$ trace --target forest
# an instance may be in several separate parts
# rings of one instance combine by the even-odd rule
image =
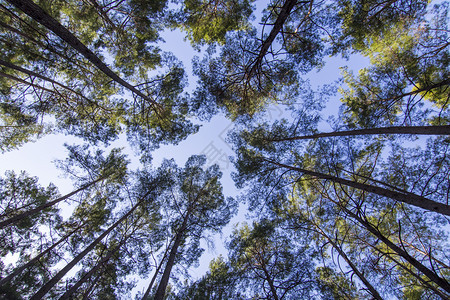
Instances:
[[[54,162],[61,173],[72,182],[72,192],[62,194],[56,184],[42,185],[38,175],[15,169],[0,175],[0,299],[438,299],[450,299],[450,74],[449,5],[448,1],[402,0],[87,0],[0,0],[0,155],[14,152],[47,136],[60,135],[67,138],[66,157]],[[232,148],[232,178],[240,193],[233,195],[224,186],[224,177],[229,175],[203,153],[196,153],[180,165],[168,154],[158,165],[152,159],[157,150],[170,145],[177,151],[188,151],[179,145],[213,123],[217,116],[226,117],[232,125],[225,138]],[[198,53],[186,63],[162,46],[171,32],[181,32],[186,42],[173,47],[191,47]],[[201,276],[191,276],[209,247],[220,240],[226,251],[215,256]],[[339,72],[329,74],[330,84],[317,84],[309,79],[335,59],[344,62]],[[134,154],[125,153],[124,148],[109,146],[121,139]],[[273,106],[283,112],[278,118],[267,117]],[[356,69],[346,66],[357,59],[364,62]],[[336,99],[338,106],[332,108],[330,99]],[[245,217],[232,222],[244,210]],[[137,158],[138,168],[130,163]]]

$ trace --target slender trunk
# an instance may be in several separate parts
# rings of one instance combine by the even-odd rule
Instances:
[[[171,249],[167,263],[162,277],[156,292],[155,295],[154,300],[163,300],[166,290],[170,276],[171,270],[174,264],[175,259],[177,254],[178,247],[180,246],[186,227],[190,215],[190,211],[189,209],[177,234],[173,245]]]
[[[420,88],[410,92],[395,96],[390,98],[370,101],[372,103],[392,101],[393,101],[409,96],[418,94],[422,92],[427,92],[433,89],[438,88],[444,86],[448,86],[450,83],[450,79],[446,79],[438,83]]]
[[[351,217],[357,221],[363,226],[371,233],[384,243],[388,247],[392,250],[398,255],[404,259],[426,276],[432,281],[446,291],[450,293],[450,284],[444,279],[440,277],[434,272],[428,268],[418,261],[403,249],[391,241],[386,237],[376,228],[366,220],[354,213],[347,209],[342,207],[343,210]]]
[[[389,190],[384,188],[363,183],[353,181],[334,176],[300,168],[279,163],[268,159],[262,158],[263,160],[283,168],[285,168],[296,171],[318,178],[327,180],[372,193],[415,206],[427,210],[450,216],[450,205],[443,204],[412,193],[401,193],[403,192]]]
[[[272,298],[275,300],[279,300],[279,299],[276,288],[272,279],[264,263],[262,257],[261,260],[262,268],[266,278],[265,278],[268,283],[272,294]]]
[[[92,282],[92,283],[89,287],[85,292],[83,295],[83,300],[87,300],[90,299],[90,294],[91,294],[98,283],[100,276],[101,275],[97,275]]]
[[[314,135],[299,136],[276,139],[270,139],[267,141],[274,142],[278,142],[298,140],[303,140],[320,138],[325,137],[349,136],[366,135],[391,134],[403,134],[426,135],[450,135],[450,125],[444,125],[440,126],[399,126],[378,128],[362,129],[343,131],[313,134]]]
[[[42,299],[51,288],[69,271],[105,237],[123,221],[129,217],[134,211],[144,200],[145,197],[142,199],[129,210],[128,212],[112,225],[95,240],[83,251],[79,254],[69,263],[61,270],[49,281],[35,294],[29,299],[31,300]]]
[[[32,266],[36,262],[47,254],[54,249],[68,238],[74,233],[84,226],[86,224],[82,224],[59,240],[50,247],[36,256],[25,264],[15,269],[11,274],[4,278],[0,280],[0,286],[2,286],[5,284],[10,283],[13,278],[19,274],[24,270]]]
[[[402,263],[398,261],[389,254],[382,251],[376,247],[375,247],[371,245],[371,246],[383,255],[387,257],[407,272],[412,276],[418,280],[425,286],[430,289],[443,299],[448,299],[450,295],[446,294],[439,290],[434,286],[430,284],[430,283],[407,267]]]
[[[87,184],[72,192],[54,200],[35,208],[5,220],[0,222],[0,229],[12,223],[14,223],[23,219],[31,216],[41,211],[46,208],[50,207],[74,195],[103,180],[107,178],[107,176],[103,176]]]
[[[130,236],[129,234],[128,236],[121,241],[118,246],[117,246],[112,250],[108,252],[106,256],[101,259],[90,271],[83,275],[83,277],[75,284],[60,297],[59,300],[62,300],[69,299],[74,292],[76,292],[79,287],[85,282],[96,272],[111,258],[113,254],[117,252]]]
[[[319,233],[326,238],[328,242],[330,242],[334,249],[336,249],[340,255],[347,263],[351,268],[352,270],[364,284],[367,288],[374,299],[382,300],[383,299],[377,291],[364,276],[353,263],[343,250],[320,228],[317,224],[313,223]]]
[[[9,62],[0,59],[0,65],[6,66],[7,67],[21,72],[31,76],[34,76],[61,87],[62,88],[67,90],[79,96],[87,101],[91,103],[95,103],[95,102],[89,99],[82,94],[76,91],[71,88],[64,85],[52,79],[32,71],[26,69],[15,65]]]
[[[155,269],[155,273],[153,276],[145,293],[143,297],[142,296],[142,300],[147,300],[149,296],[151,289],[152,288],[154,283],[156,280],[158,274],[167,256],[168,250],[170,249],[169,246],[171,244],[169,244],[166,249],[163,257],[156,270]]]
[[[289,16],[292,9],[297,4],[297,0],[286,0],[284,3],[269,35],[264,41],[261,46],[261,48],[257,57],[254,61],[252,68],[249,71],[247,77],[248,79],[251,78],[259,67],[262,61],[273,42],[278,34],[282,28],[286,20]],[[307,3],[310,1],[302,2],[303,3]]]
[[[158,107],[158,103],[148,97],[117,75],[97,56],[90,50],[74,35],[66,28],[48,14],[39,6],[30,0],[6,0],[21,10],[37,22],[46,27],[56,35],[66,42],[81,54],[105,74],[113,80],[132,92],[149,102],[154,108]]]
[[[164,272],[156,292],[155,295],[154,300],[161,300],[164,298],[170,275],[177,253],[178,248],[181,243],[182,239],[184,235],[184,231],[186,230],[189,219],[192,212],[195,208],[199,199],[200,199],[204,192],[204,190],[210,183],[208,180],[202,187],[192,202],[188,207],[182,224],[175,237],[174,243],[171,250]]]

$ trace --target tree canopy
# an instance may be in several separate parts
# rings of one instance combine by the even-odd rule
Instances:
[[[41,185],[38,175],[15,169],[0,175],[0,298],[11,299],[444,299],[450,298],[449,226],[450,206],[450,96],[448,2],[415,0],[300,1],[296,0],[122,0],[0,0],[0,152],[14,152],[46,135],[62,135],[79,142],[65,144],[67,157],[55,162],[61,173],[73,181],[72,191],[62,196],[55,184]],[[194,153],[182,164],[173,160],[171,151],[190,152],[185,146],[201,127],[214,127],[213,116],[224,115],[233,125],[225,141],[224,132],[216,134],[232,147],[233,181],[241,191],[237,196],[224,188],[223,182],[230,172],[212,163],[208,153]],[[192,68],[186,68],[186,58],[177,57],[162,45],[174,31],[184,34],[185,41],[171,47],[193,48],[198,55],[190,58]],[[225,248],[199,276],[192,276],[194,269],[205,256],[205,248],[217,243]],[[169,146],[159,166],[151,160],[160,146]],[[327,80],[325,85],[313,81],[317,72]],[[332,63],[340,64],[341,72],[327,71]],[[270,111],[275,107],[283,114],[272,119]],[[110,146],[118,139],[124,148]],[[360,62],[356,68],[349,65],[353,60]]]

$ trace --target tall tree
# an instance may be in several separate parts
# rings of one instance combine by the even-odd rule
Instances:
[[[148,44],[158,40],[157,30],[162,23],[157,21],[166,5],[166,1],[156,1],[148,5],[142,2],[128,1],[116,5],[109,3],[103,6],[94,1],[85,1],[82,6],[69,2],[65,4],[59,2],[41,7],[32,1],[24,2],[10,2],[32,17],[22,16],[13,9],[5,8],[11,20],[19,19],[20,26],[39,32],[38,41],[29,39],[29,34],[19,35],[37,52],[43,46],[52,50],[50,59],[40,54],[39,59],[24,60],[23,55],[12,53],[2,66],[9,100],[2,104],[4,120],[11,133],[5,137],[3,149],[9,149],[31,137],[21,135],[15,126],[24,126],[22,120],[29,120],[26,126],[31,126],[48,114],[57,116],[57,124],[59,128],[95,142],[101,141],[108,142],[113,139],[126,127],[130,131],[139,131],[146,141],[143,149],[158,147],[159,143],[178,142],[198,129],[186,117],[188,104],[182,95],[184,74],[180,66],[173,63],[174,58],[169,55],[161,56],[158,49]],[[102,49],[111,54],[118,68],[123,72],[123,76],[105,64],[100,53]],[[117,99],[118,88],[114,84],[122,86],[134,95],[134,100]],[[149,78],[148,72],[162,64],[167,74],[161,77]],[[69,59],[60,51],[69,45]],[[47,40],[56,41],[57,46],[46,45]],[[10,31],[5,34],[21,34],[20,30]],[[8,43],[14,46],[15,41],[9,36]],[[31,94],[35,101],[23,97],[27,94]],[[80,29],[75,26],[77,21],[83,24]],[[68,18],[67,28],[61,23]],[[85,19],[84,13],[94,19]],[[5,24],[10,30],[16,27]],[[49,65],[54,60],[61,63]],[[36,101],[47,105],[35,105]],[[42,71],[41,65],[49,66]],[[34,83],[33,79],[37,79],[41,84]],[[152,23],[159,25],[152,29]],[[43,37],[44,41],[40,42],[39,37]],[[78,58],[83,56],[87,61]],[[53,74],[64,74],[57,77]],[[17,136],[16,143],[12,139]],[[32,132],[32,126],[27,132]]]
[[[155,299],[163,299],[166,291],[172,269],[177,261],[184,260],[189,264],[197,260],[202,251],[199,246],[200,239],[205,236],[206,231],[219,232],[223,226],[227,224],[234,212],[236,204],[232,198],[225,198],[222,193],[222,187],[219,180],[222,174],[219,170],[217,165],[202,169],[206,161],[205,156],[192,156],[187,161],[185,166],[182,170],[176,166],[173,161],[167,161],[162,165],[172,173],[174,183],[170,190],[161,196],[161,201],[167,208],[171,208],[167,215],[170,232],[174,237],[167,259],[163,273],[155,293]]]
[[[313,264],[315,255],[309,248],[307,235],[297,235],[293,239],[292,233],[277,227],[276,223],[264,219],[255,223],[250,227],[246,224],[233,232],[228,246],[230,251],[229,258],[232,266],[237,269],[242,281],[238,284],[241,294],[246,295],[249,291],[252,297],[261,297],[265,299],[283,299],[292,297],[309,298],[316,292],[317,284],[315,277]]]

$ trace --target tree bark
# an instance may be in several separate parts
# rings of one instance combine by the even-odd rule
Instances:
[[[84,226],[86,224],[81,224],[83,225],[80,225],[75,229],[60,239],[50,247],[36,256],[25,264],[15,269],[11,274],[0,280],[0,287],[8,283],[10,283],[13,278],[19,274],[24,270],[32,266],[36,262],[47,254],[54,249],[68,238],[74,233]]]
[[[42,299],[51,288],[69,271],[88,253],[105,237],[123,221],[129,217],[139,205],[143,202],[146,197],[150,192],[149,192],[123,216],[106,230],[83,251],[79,254],[69,263],[61,270],[49,281],[35,294],[29,299],[32,300]]]
[[[277,139],[269,139],[270,142],[277,142],[299,140],[303,140],[320,138],[325,137],[351,136],[364,135],[394,134],[403,134],[426,135],[450,135],[450,125],[443,125],[441,126],[399,126],[376,128],[362,129],[343,131],[313,134],[312,135],[289,137]]]
[[[106,64],[101,61],[101,59],[90,50],[74,35],[66,28],[48,14],[39,6],[30,0],[6,0],[39,23],[47,28],[67,43],[81,54],[111,79],[147,101],[156,108],[160,105],[145,95],[112,71]]]
[[[372,193],[411,205],[430,211],[450,216],[450,205],[443,204],[412,193],[401,193],[403,192],[389,190],[384,188],[363,183],[353,181],[334,176],[300,168],[283,164],[262,157],[263,160],[280,167],[296,171],[318,178],[327,180]]]
[[[0,229],[12,223],[14,223],[28,217],[33,215],[41,211],[46,208],[50,207],[76,194],[79,192],[84,190],[100,181],[101,181],[107,178],[107,176],[103,176],[87,184],[72,192],[54,200],[35,208],[25,212],[17,215],[5,220],[0,222]]]

